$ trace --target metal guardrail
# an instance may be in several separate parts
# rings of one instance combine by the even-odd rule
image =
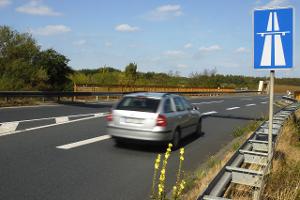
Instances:
[[[122,96],[126,94],[139,92],[143,92],[144,91],[128,92],[76,92],[64,91],[60,92],[54,91],[0,91],[0,97],[73,97],[94,96]],[[235,90],[237,91],[230,91],[216,92],[218,91],[212,92],[168,92],[166,93],[175,94],[189,95],[210,94],[220,94],[225,93],[223,94],[248,93],[256,93],[260,91],[251,90],[247,90],[243,91]]]
[[[268,141],[266,140],[266,136],[268,133],[268,122],[264,121],[254,132],[249,138],[234,154],[209,184],[205,190],[201,193],[197,200],[230,200],[227,198],[222,197],[226,191],[231,183],[233,183],[250,186],[254,188],[253,193],[253,199],[259,199],[264,182],[264,176],[270,167],[270,163],[267,158],[268,146]],[[300,107],[300,104],[296,103],[284,108],[275,114],[273,124],[273,128],[275,140],[274,141],[273,146],[275,146],[283,124],[286,119],[297,109]],[[242,168],[242,164],[255,164],[261,166],[261,170],[256,171]]]

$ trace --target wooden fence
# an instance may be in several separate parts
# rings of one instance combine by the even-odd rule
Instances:
[[[234,89],[222,88],[210,88],[190,87],[172,87],[152,86],[135,86],[129,87],[118,85],[105,86],[85,85],[74,85],[74,92],[134,92],[138,91],[153,92],[210,92],[214,93],[221,92],[219,93],[226,92],[232,92],[236,91]]]

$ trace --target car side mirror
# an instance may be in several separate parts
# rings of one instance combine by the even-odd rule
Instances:
[[[192,109],[193,110],[198,110],[198,107],[197,106],[193,106]]]

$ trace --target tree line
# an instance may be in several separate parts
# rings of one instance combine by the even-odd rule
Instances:
[[[175,72],[171,71],[167,73],[147,72],[139,72],[138,67],[136,63],[130,63],[125,67],[123,71],[109,66],[104,66],[97,69],[85,69],[77,70],[73,69],[68,65],[69,59],[52,48],[44,50],[43,51],[34,38],[28,33],[21,33],[6,26],[0,26],[0,91],[7,91],[29,90],[48,91],[52,91],[73,90],[73,84],[88,85],[112,85],[133,86],[137,85],[150,86],[181,87],[227,88],[243,88],[256,89],[259,81],[267,78],[230,75],[219,75],[215,69],[210,70],[206,69],[201,72],[193,72],[187,77],[181,76],[179,72]],[[288,85],[300,85],[300,78],[283,78],[281,79],[276,79],[276,83]]]

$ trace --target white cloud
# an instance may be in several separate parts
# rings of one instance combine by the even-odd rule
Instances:
[[[183,13],[180,5],[176,4],[166,4],[168,5],[163,5],[158,7],[151,11],[147,14],[146,13],[146,18],[150,20],[165,20],[183,15]]]
[[[58,16],[62,15],[61,13],[54,11],[49,7],[45,5],[43,5],[41,1],[37,0],[31,0],[31,1],[24,5],[16,8],[16,11],[22,13],[33,15],[50,16]]]
[[[193,45],[190,43],[188,43],[184,45],[184,48],[187,49],[192,47]]]
[[[30,32],[34,34],[44,36],[48,36],[60,34],[69,32],[72,30],[68,27],[63,25],[47,25],[47,26],[36,29],[31,30]]]
[[[106,47],[111,47],[112,45],[112,43],[110,42],[105,42],[104,45]]]
[[[182,51],[178,50],[167,50],[169,51],[165,51],[163,54],[168,57],[176,57],[177,58],[182,57],[186,54]]]
[[[86,44],[86,40],[82,39],[83,40],[79,40],[72,43],[77,46],[81,46]]]
[[[128,24],[119,24],[121,25],[117,25],[115,28],[116,31],[123,32],[135,32],[140,30],[140,28],[135,26],[131,26]]]
[[[188,67],[186,64],[179,64],[178,63],[177,68],[182,69],[184,69]]]
[[[204,52],[208,52],[221,50],[222,48],[218,45],[211,45],[213,46],[205,47],[201,47],[200,46],[199,51]]]
[[[240,53],[246,53],[250,51],[244,47],[240,47],[236,49],[235,52]]]
[[[131,44],[127,47],[133,48],[137,48],[139,46],[136,44]]]
[[[284,6],[288,4],[289,2],[289,0],[272,0],[270,1],[266,4],[261,7],[263,8],[270,8]]]
[[[11,0],[0,0],[0,8],[1,8],[5,7],[11,4],[12,3]]]

